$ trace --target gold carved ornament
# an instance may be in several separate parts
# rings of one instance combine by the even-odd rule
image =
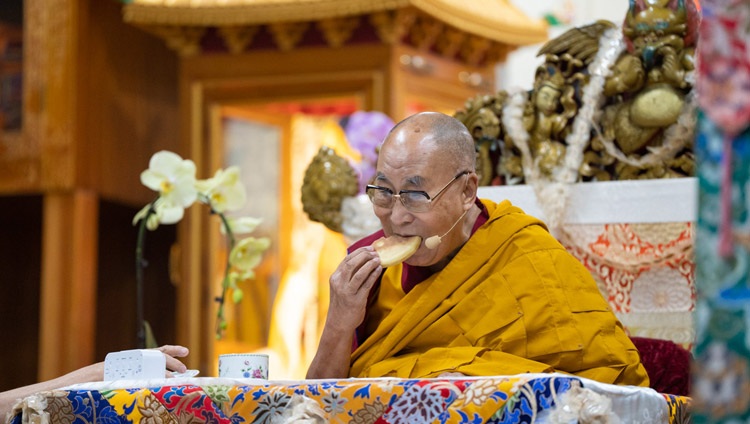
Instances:
[[[578,170],[577,181],[640,179],[691,176],[694,168],[692,145],[695,106],[692,94],[697,13],[693,2],[681,0],[672,6],[665,0],[659,0],[640,8],[633,4],[627,13],[622,31],[613,23],[601,20],[589,25],[572,29],[545,44],[539,52],[546,60],[537,70],[533,90],[515,95],[516,105],[512,104],[513,94],[502,91],[493,97],[485,96],[472,99],[455,116],[465,123],[474,136],[478,151],[480,168],[485,174],[490,163],[492,175],[482,175],[481,184],[497,183],[514,184],[525,182],[531,176],[570,183],[559,178],[561,168],[574,167]],[[590,67],[605,64],[602,87],[588,87],[594,79]],[[577,121],[592,128],[583,139],[573,133]],[[587,101],[598,111],[582,120],[579,115]],[[581,155],[569,155],[568,151],[574,143],[580,143]],[[498,119],[490,119],[488,112],[495,114]],[[531,156],[525,163],[524,150]]]
[[[322,146],[309,165],[305,173],[301,190],[301,199],[304,211],[312,221],[323,223],[327,228],[340,233],[342,232],[342,223],[341,206],[344,199],[356,195],[359,189],[358,176],[347,160],[337,155],[335,151],[329,147]]]

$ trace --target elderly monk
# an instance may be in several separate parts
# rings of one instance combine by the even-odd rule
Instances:
[[[547,372],[563,372],[607,383],[647,386],[649,381],[636,349],[585,268],[546,230],[545,224],[506,201],[499,203],[477,199],[478,178],[475,172],[475,152],[473,140],[464,125],[452,117],[430,111],[409,117],[394,127],[384,141],[379,154],[376,177],[367,190],[383,229],[354,244],[330,278],[330,306],[316,355],[308,370],[307,378],[377,377],[384,376],[412,378],[459,374],[473,376]],[[422,236],[418,250],[403,263],[383,269],[371,243],[384,235]]]

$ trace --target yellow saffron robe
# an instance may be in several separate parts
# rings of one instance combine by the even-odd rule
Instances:
[[[482,199],[490,215],[488,221],[478,229],[445,268],[417,285],[406,295],[401,287],[401,265],[386,269],[374,301],[367,313],[367,337],[352,354],[350,375],[356,377],[373,377],[388,376],[405,378],[434,377],[446,372],[457,372],[472,376],[548,372],[564,372],[606,383],[648,386],[649,380],[636,349],[600,292],[588,270],[548,233],[543,223],[505,201],[499,204]]]

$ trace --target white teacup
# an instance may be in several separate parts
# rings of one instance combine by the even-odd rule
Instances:
[[[245,353],[237,353],[233,354],[225,354],[219,355],[219,377],[230,378],[268,379],[268,362],[269,358],[267,354]]]

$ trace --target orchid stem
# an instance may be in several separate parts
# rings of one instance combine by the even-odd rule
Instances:
[[[137,237],[136,254],[136,304],[137,346],[140,349],[146,349],[146,336],[144,318],[144,285],[143,278],[145,263],[143,256],[143,248],[145,241],[145,237],[148,219],[155,211],[154,205],[156,200],[150,204],[146,215],[142,218],[140,223]]]
[[[222,284],[222,289],[221,296],[217,299],[219,303],[217,312],[216,333],[216,338],[221,339],[225,326],[224,307],[226,298],[230,283],[229,274],[231,267],[229,257],[235,244],[235,239],[228,221],[225,215],[220,212],[216,212],[211,208],[212,212],[216,213],[221,218],[221,223],[225,230],[227,241],[227,257]]]

